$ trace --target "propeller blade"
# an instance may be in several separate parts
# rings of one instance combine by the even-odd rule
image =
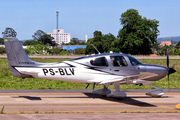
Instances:
[[[88,83],[85,89],[87,89],[89,85]]]
[[[168,54],[169,49],[167,49],[167,54],[166,52],[167,56],[167,67],[169,71],[169,53]],[[168,73],[168,90],[169,88],[169,72]]]
[[[95,87],[95,82],[93,85],[93,91]]]
[[[166,56],[167,54],[167,64],[168,72],[169,70],[169,55],[170,51],[168,47],[167,51]],[[169,88],[169,72],[168,73],[168,90]]]
[[[169,88],[169,72],[168,74],[168,90]]]
[[[169,75],[175,72],[176,72],[176,70],[172,68],[168,68],[168,90],[169,88]]]
[[[169,55],[170,51],[168,47],[167,51],[166,55],[167,53],[167,67],[169,70]]]

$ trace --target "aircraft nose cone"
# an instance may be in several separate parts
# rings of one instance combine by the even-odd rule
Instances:
[[[175,73],[177,71],[175,69],[171,68],[168,69],[169,74]]]

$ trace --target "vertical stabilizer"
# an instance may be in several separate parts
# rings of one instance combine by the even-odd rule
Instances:
[[[21,66],[34,66],[34,65],[36,62],[30,59],[22,47],[22,46],[18,40],[17,38],[11,37],[5,37],[4,40],[4,42],[6,50],[8,60],[8,64],[10,68],[11,74],[17,77],[23,77],[24,75],[17,71],[14,67]]]

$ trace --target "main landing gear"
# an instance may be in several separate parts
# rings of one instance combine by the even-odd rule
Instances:
[[[95,90],[94,89],[93,93],[108,97],[113,97],[117,99],[122,99],[126,97],[127,95],[125,92],[121,91],[120,92],[119,84],[117,83],[115,83],[113,84],[115,88],[115,92],[111,92],[110,88],[109,90],[108,87],[110,85],[104,85],[104,88],[103,89]],[[150,86],[155,88],[156,89],[145,94],[153,97],[162,97],[160,96],[164,95],[164,91],[161,89],[157,87],[150,84],[147,84]]]
[[[115,90],[115,92],[111,93],[111,90],[109,89],[108,88],[109,85],[104,85],[104,88],[102,89],[97,90],[93,91],[93,93],[102,95],[103,96],[109,97],[113,97],[117,99],[122,99],[126,97],[128,95],[124,92],[120,91],[119,84],[114,83],[116,84],[114,84]]]

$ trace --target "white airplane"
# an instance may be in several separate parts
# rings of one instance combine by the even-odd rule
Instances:
[[[17,38],[7,37],[4,40],[8,61],[8,63],[12,75],[18,77],[27,78],[25,77],[41,78],[59,80],[69,81],[90,84],[94,84],[93,89],[95,85],[102,85],[105,87],[102,89],[92,91],[94,93],[109,97],[122,98],[127,96],[125,92],[120,91],[120,85],[127,84],[147,85],[151,86],[156,89],[152,91],[145,94],[156,97],[160,97],[164,94],[163,90],[155,86],[151,85],[152,82],[159,80],[168,75],[177,72],[173,68],[169,68],[169,58],[167,59],[167,63],[168,67],[160,66],[158,65],[144,64],[135,58],[127,54],[117,53],[106,53],[86,56],[70,60],[57,63],[42,63],[36,62],[30,59],[22,47]],[[109,85],[114,85],[115,89],[115,92],[111,92],[108,88]]]

